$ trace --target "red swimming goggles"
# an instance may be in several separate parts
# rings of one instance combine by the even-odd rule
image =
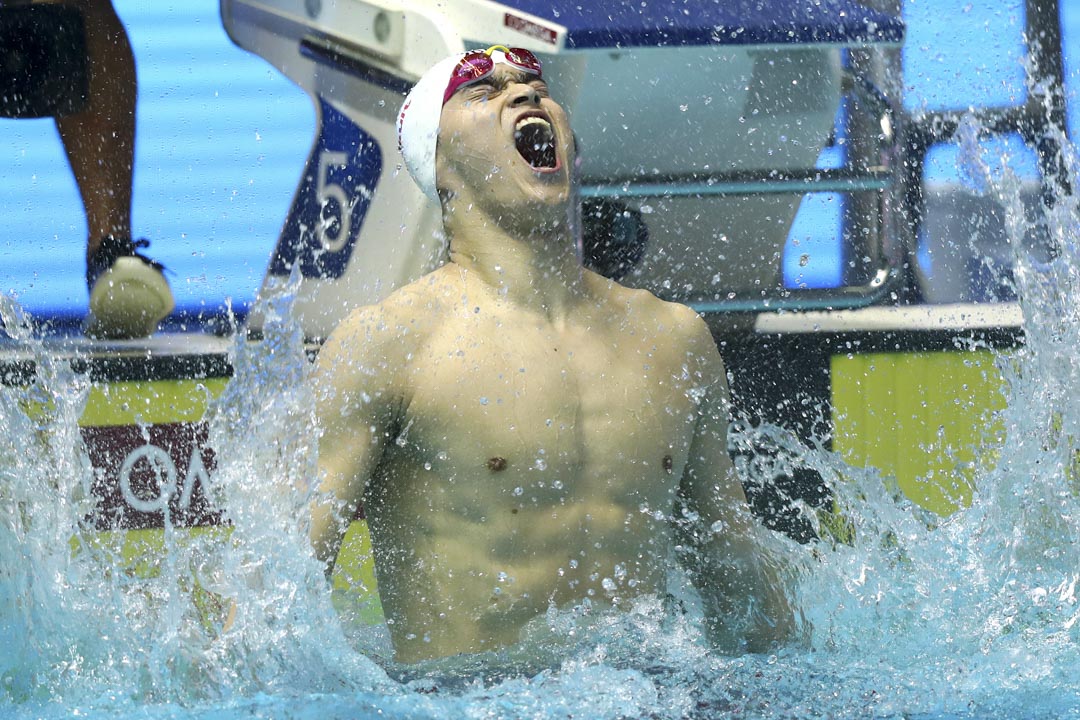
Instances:
[[[500,51],[508,64],[521,70],[542,77],[541,63],[531,51],[520,48],[510,48],[500,45],[494,45],[485,50],[476,50],[466,53],[454,68],[442,100],[444,105],[457,90],[463,86],[476,82],[490,75],[494,72],[496,62],[491,55],[495,52]]]

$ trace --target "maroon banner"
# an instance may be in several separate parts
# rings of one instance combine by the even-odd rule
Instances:
[[[504,26],[517,31],[534,38],[553,45],[557,43],[557,32],[553,29],[539,24],[530,20],[508,13],[504,13]]]
[[[167,516],[171,525],[187,527],[222,524],[222,511],[211,505],[207,496],[208,481],[215,468],[214,452],[207,445],[207,426],[202,422],[136,426],[82,427],[82,434],[94,470],[93,493],[98,499],[98,508],[90,522],[99,530],[161,528]]]

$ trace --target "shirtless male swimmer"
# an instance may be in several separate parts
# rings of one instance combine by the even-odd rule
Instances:
[[[499,47],[447,58],[428,71],[407,98],[398,121],[402,152],[410,172],[424,191],[441,202],[450,262],[372,306],[355,311],[331,334],[317,359],[320,495],[313,509],[311,539],[317,555],[331,571],[347,525],[362,502],[371,531],[378,585],[397,660],[406,663],[502,648],[517,643],[522,626],[549,610],[589,602],[619,608],[637,595],[665,595],[669,561],[680,542],[695,547],[687,568],[704,601],[710,637],[720,649],[762,651],[792,635],[796,621],[773,572],[761,559],[746,501],[726,449],[728,403],[725,370],[706,325],[691,309],[621,286],[582,267],[569,226],[574,142],[565,112],[549,95],[537,59],[527,51]]]

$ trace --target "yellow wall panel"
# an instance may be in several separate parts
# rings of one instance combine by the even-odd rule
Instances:
[[[884,476],[894,478],[905,495],[921,506],[944,516],[970,503],[976,476],[997,458],[996,438],[1001,436],[1000,422],[994,414],[1005,407],[1002,377],[989,350],[953,352],[885,353],[838,355],[831,359],[834,447],[851,466],[877,468]]]
[[[194,379],[116,382],[95,384],[92,388],[80,424],[84,426],[110,426],[196,422],[202,418],[211,400],[219,395],[227,383],[229,378]]]

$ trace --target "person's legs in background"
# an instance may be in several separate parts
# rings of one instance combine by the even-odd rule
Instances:
[[[78,113],[56,118],[56,123],[81,195],[87,222],[87,277],[91,312],[87,327],[88,334],[111,338],[140,337],[149,335],[174,306],[172,294],[158,264],[135,252],[137,247],[144,247],[146,241],[132,242],[131,215],[137,88],[135,61],[127,33],[109,0],[68,0],[83,11],[87,45],[89,90],[87,105]]]
[[[89,85],[88,102],[80,113],[56,118],[56,123],[82,198],[88,226],[87,260],[96,251],[106,236],[131,237],[130,227],[137,86],[135,62],[128,36],[109,0],[81,0],[74,3],[83,11],[89,64]]]

